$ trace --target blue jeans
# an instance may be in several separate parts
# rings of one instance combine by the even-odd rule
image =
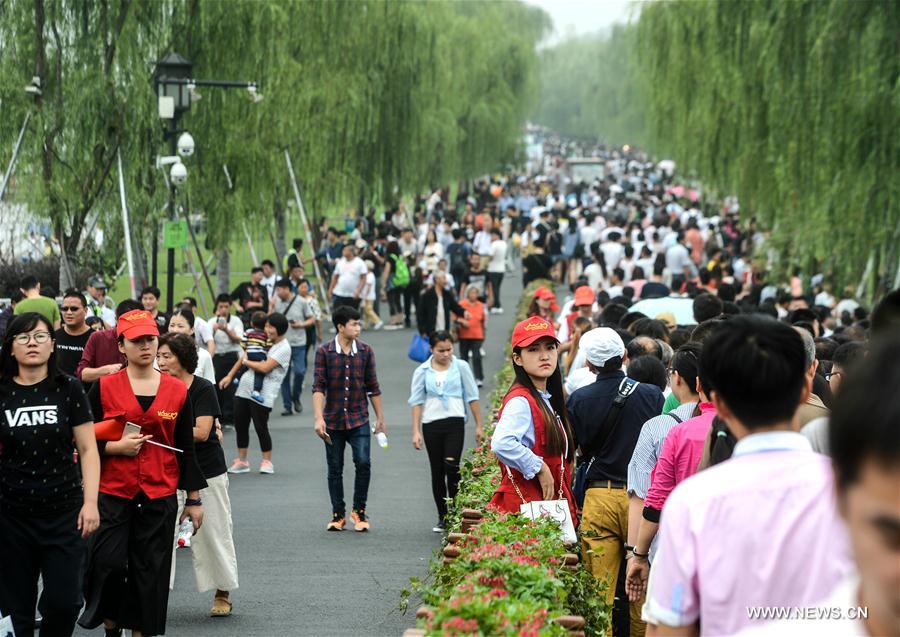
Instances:
[[[332,445],[325,444],[328,473],[328,487],[334,513],[346,514],[346,509],[344,499],[343,476],[344,456],[345,445],[349,443],[355,468],[355,475],[353,505],[353,510],[366,509],[367,496],[371,475],[370,445],[371,441],[370,426],[366,425],[348,430],[326,429],[332,440]]]
[[[281,388],[282,399],[285,411],[291,411],[293,402],[300,400],[304,380],[307,367],[306,352],[306,346],[291,346],[291,360],[289,369],[284,378]]]

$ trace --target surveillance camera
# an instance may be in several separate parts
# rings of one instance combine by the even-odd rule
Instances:
[[[177,143],[177,150],[179,155],[186,157],[193,155],[195,148],[194,138],[187,132],[183,132],[180,136]]]
[[[188,175],[186,168],[182,163],[178,162],[173,164],[170,170],[170,178],[173,184],[177,186],[180,186],[186,183]]]

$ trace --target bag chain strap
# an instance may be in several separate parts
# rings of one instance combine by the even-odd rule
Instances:
[[[561,454],[558,498],[560,500],[564,499],[564,490],[563,486],[565,462],[565,456]],[[527,501],[524,497],[518,486],[515,482],[509,466],[504,464],[509,478],[517,494],[520,498],[523,504],[527,504]],[[561,420],[558,414],[555,414],[558,425],[562,428]]]

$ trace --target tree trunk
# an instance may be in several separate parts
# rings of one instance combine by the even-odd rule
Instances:
[[[216,281],[217,293],[231,293],[230,278],[230,254],[227,248],[223,248],[217,252],[216,269]]]
[[[286,212],[284,203],[276,193],[273,208],[276,230],[273,242],[276,255],[276,270],[281,271],[283,260],[287,252],[286,245]]]

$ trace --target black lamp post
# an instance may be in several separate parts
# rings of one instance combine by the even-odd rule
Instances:
[[[177,151],[177,143],[178,121],[181,115],[191,108],[191,96],[187,81],[191,76],[193,63],[176,53],[170,53],[155,63],[154,79],[158,98],[160,118],[169,119],[169,127],[164,132],[164,138],[170,142],[170,155],[175,155]],[[173,302],[175,267],[175,250],[169,246],[167,253],[166,311],[171,313],[174,306]],[[169,183],[169,220],[176,220],[175,199],[175,184]],[[157,268],[158,232],[154,232],[152,282],[156,286],[157,276]]]

